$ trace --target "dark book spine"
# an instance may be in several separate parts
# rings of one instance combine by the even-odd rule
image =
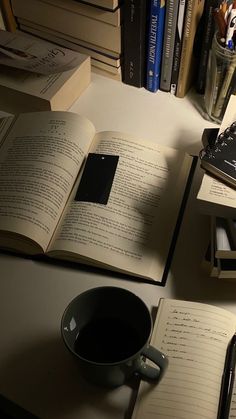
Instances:
[[[202,32],[201,37],[200,56],[198,69],[196,81],[196,91],[201,94],[204,94],[205,90],[207,66],[208,62],[209,52],[211,48],[212,40],[214,34],[215,28],[215,23],[213,14],[213,10],[220,5],[221,1],[217,0],[206,0],[205,2],[203,15],[202,18]]]
[[[124,5],[123,39],[123,53],[122,80],[125,83],[136,87],[140,87],[144,86],[145,80],[145,72],[146,68],[145,64],[146,58],[146,37],[148,13],[147,10],[148,4],[148,0],[125,0]]]
[[[181,53],[182,39],[185,13],[186,3],[187,0],[179,0],[179,6],[177,22],[176,30],[175,35],[175,42],[174,47],[173,60],[171,76],[171,81],[170,92],[175,95],[176,94],[178,79]]]

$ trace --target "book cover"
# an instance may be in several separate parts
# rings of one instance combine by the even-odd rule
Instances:
[[[147,63],[147,72],[146,89],[152,92],[156,92],[159,88],[160,84],[161,56],[162,55],[163,39],[164,32],[165,12],[165,0],[152,0],[151,4],[150,15],[148,38]]]
[[[160,89],[169,93],[171,84],[171,77],[173,61],[174,47],[176,30],[179,4],[177,0],[166,0],[166,8],[165,21],[163,42],[162,59],[161,68]]]
[[[123,40],[123,54],[122,77],[122,81],[127,84],[137,87],[141,87],[144,86],[146,71],[146,46],[147,24],[148,15],[147,10],[148,4],[148,0],[127,0],[124,4]]]
[[[0,108],[6,112],[15,113],[42,110],[68,110],[79,97],[89,84],[91,80],[91,70],[90,57],[81,54],[81,63],[73,69],[59,73],[48,75],[39,74],[5,66],[0,66]]]
[[[171,77],[171,83],[170,92],[175,95],[176,93],[178,78],[180,61],[182,44],[183,29],[186,5],[186,0],[179,0],[179,6],[177,22],[176,28],[175,39],[174,47],[173,60],[172,70]]]
[[[203,12],[204,4],[204,0],[190,0],[187,2],[186,13],[184,23],[183,36],[183,40],[181,54],[179,72],[177,87],[176,96],[181,98],[185,96],[192,84],[195,74],[197,66],[195,62],[194,49],[194,43],[195,37],[197,30],[198,25]]]

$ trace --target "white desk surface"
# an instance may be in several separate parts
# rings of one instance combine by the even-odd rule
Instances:
[[[128,410],[132,393],[130,384],[110,391],[90,386],[80,378],[76,362],[63,345],[60,335],[60,322],[63,311],[71,299],[81,292],[94,286],[111,285],[125,287],[140,296],[150,308],[157,306],[160,297],[200,300],[223,306],[236,313],[236,283],[226,282],[208,277],[201,268],[201,264],[208,240],[208,217],[198,213],[195,203],[196,186],[194,187],[182,226],[168,280],[165,287],[143,283],[130,279],[124,279],[107,272],[96,271],[85,268],[46,263],[6,254],[0,254],[0,319],[1,323],[0,342],[0,393],[14,401],[41,418],[58,419],[129,419]],[[93,74],[91,84],[71,109],[91,119],[97,130],[118,130],[132,133],[157,142],[184,149],[190,153],[198,153],[201,147],[200,141],[203,129],[217,126],[203,119],[189,98],[179,99],[167,93],[161,92],[154,94],[143,89],[139,89]]]

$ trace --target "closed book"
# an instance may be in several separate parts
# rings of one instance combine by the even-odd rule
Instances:
[[[91,77],[91,73],[90,58],[81,54],[81,64],[71,70],[49,75],[41,75],[23,70],[2,66],[0,68],[0,106],[1,110],[12,113],[14,113],[43,110],[68,110],[79,97],[89,84]]]
[[[121,62],[120,58],[116,58],[99,52],[89,47],[85,47],[79,44],[74,38],[68,37],[71,40],[69,40],[64,37],[59,33],[55,31],[42,31],[41,28],[44,28],[38,25],[30,26],[25,25],[20,23],[20,30],[29,34],[34,35],[40,38],[54,43],[55,44],[59,45],[86,55],[90,56],[91,60],[91,68],[93,71],[97,68],[107,71],[103,75],[109,77],[114,78],[113,75],[118,76],[114,79],[121,81]]]
[[[156,92],[159,88],[160,84],[161,58],[163,45],[164,23],[165,21],[165,0],[151,0],[150,16],[148,36],[147,59],[147,70],[146,89],[152,92]]]
[[[164,91],[168,92],[170,91],[173,60],[174,49],[176,28],[177,23],[178,11],[179,6],[178,1],[174,0],[166,0],[166,11],[164,33],[163,44],[162,57],[161,70],[160,89]]]
[[[171,85],[170,92],[175,95],[176,94],[178,79],[180,61],[182,44],[183,32],[184,20],[186,5],[186,1],[188,0],[179,0],[179,5],[177,22],[175,36],[175,40],[173,58],[172,68],[171,79]]]
[[[194,78],[196,74],[197,63],[195,62],[194,47],[194,43],[195,37],[200,19],[202,15],[204,6],[204,0],[188,0],[187,5],[184,23],[183,39],[180,62],[178,81],[176,96],[181,98],[185,96],[192,84]]]
[[[73,11],[60,8],[48,3],[45,3],[39,0],[13,0],[12,3],[13,11],[16,17],[25,19],[43,26],[74,37],[113,51],[119,53],[121,52],[121,26],[116,27],[80,14],[75,14]]]
[[[120,26],[121,22],[121,7],[118,8],[114,11],[110,11],[93,6],[95,5],[81,3],[81,2],[73,0],[39,0],[45,2],[50,5],[50,4],[62,9],[71,11],[71,12],[89,17],[90,18],[104,22],[114,26]]]
[[[212,236],[211,240],[215,240],[215,257],[219,259],[236,259],[236,250],[235,241],[232,236],[232,232],[229,226],[233,224],[234,220],[221,217],[216,217],[212,217],[213,221]],[[234,238],[235,236],[235,225],[234,227]]]
[[[122,71],[122,79],[124,83],[137,87],[144,87],[146,71],[146,45],[147,23],[147,17],[148,15],[147,10],[148,0],[126,0],[124,4],[123,42],[123,51],[124,61]]]
[[[206,80],[207,66],[208,62],[209,52],[211,48],[212,40],[215,29],[215,21],[213,13],[214,9],[218,7],[221,1],[217,0],[205,0],[205,4],[203,13],[202,18],[202,29],[200,51],[199,64],[198,66],[196,82],[196,91],[201,94],[204,94],[205,90]]]

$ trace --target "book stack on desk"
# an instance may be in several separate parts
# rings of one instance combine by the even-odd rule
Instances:
[[[224,279],[236,278],[236,175],[236,108],[236,96],[232,96],[226,110],[220,129],[211,129],[205,130],[203,137],[204,148],[200,154],[200,162],[202,167],[205,171],[197,197],[197,201],[200,210],[210,216],[211,233],[210,244],[207,250],[205,261],[209,269],[211,276],[215,276]],[[206,142],[208,137],[208,145]]]
[[[93,70],[119,80],[121,80],[121,11],[118,0],[95,1],[82,2],[71,0],[48,0],[47,2],[39,0],[12,0],[12,7],[15,18],[16,17],[20,30],[27,32],[65,47],[90,56]]]
[[[152,92],[159,90],[172,93],[178,97],[184,97],[193,83],[196,75],[196,52],[199,48],[199,42],[195,45],[199,23],[204,11],[205,0],[177,0],[128,0],[124,2],[116,0],[97,1],[51,0],[12,0],[12,9],[20,30],[24,31],[91,56],[93,70],[136,87],[143,87]]]

